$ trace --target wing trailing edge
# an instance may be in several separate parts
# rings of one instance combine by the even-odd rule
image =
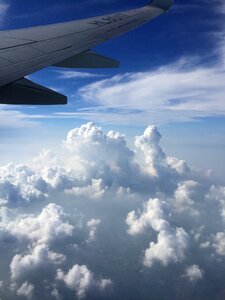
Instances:
[[[0,104],[21,105],[62,105],[67,104],[67,97],[57,92],[37,84],[23,77],[22,79],[7,85],[0,88]]]
[[[107,57],[96,53],[92,51],[88,51],[84,52],[69,58],[53,65],[56,67],[71,68],[117,68],[120,66],[120,62],[116,60]]]

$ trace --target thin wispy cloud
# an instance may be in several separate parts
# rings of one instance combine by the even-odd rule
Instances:
[[[33,116],[25,113],[23,113],[18,109],[10,108],[7,106],[2,106],[0,110],[0,128],[5,128],[9,129],[18,128],[34,127],[40,125],[39,121],[31,120]]]
[[[149,119],[153,122],[161,123],[179,121],[190,121],[200,117],[225,116],[225,54],[225,28],[224,23],[219,22],[219,26],[218,31],[213,33],[209,32],[215,44],[215,50],[213,54],[217,59],[212,65],[203,64],[204,57],[200,57],[190,56],[179,59],[173,63],[150,71],[135,73],[126,73],[115,76],[111,78],[100,80],[82,87],[79,92],[87,104],[95,107],[82,111],[76,112],[76,116],[79,115],[85,119],[98,118],[98,120],[112,122],[116,121],[120,123],[133,124],[146,124]],[[224,2],[214,2],[214,9],[223,14]],[[210,4],[207,0],[205,4]]]
[[[57,71],[58,75],[59,73],[59,78],[64,79],[86,79],[100,77],[104,77],[107,75],[94,73],[87,72],[71,71]]]
[[[84,120],[90,120],[97,119],[102,123],[135,124],[145,125],[150,121],[157,124],[170,122],[189,121],[200,117],[225,116],[225,103],[224,99],[225,91],[224,83],[225,79],[224,54],[225,45],[224,32],[224,26],[222,23],[220,32],[216,36],[215,50],[216,54],[219,58],[218,62],[210,66],[202,66],[202,58],[198,58],[189,56],[183,59],[179,59],[172,64],[163,67],[159,67],[154,70],[136,73],[126,73],[111,77],[103,78],[107,75],[102,74],[72,70],[60,70],[56,72],[58,78],[72,80],[83,80],[88,79],[96,82],[81,87],[79,91],[80,98],[84,100],[82,109],[74,107],[73,111],[44,114],[31,114],[26,116],[26,119],[76,118]],[[221,1],[214,5],[218,11],[221,11],[225,4]],[[203,2],[208,5],[209,1]]]
[[[71,112],[60,112],[47,116],[50,118],[77,118],[85,120],[89,120],[96,119],[103,123],[134,124],[145,125],[150,121],[159,124],[172,122],[191,121],[202,117],[225,116],[225,74],[223,64],[217,64],[212,67],[203,67],[200,63],[198,66],[198,60],[191,58],[185,58],[175,63],[153,71],[136,73],[127,73],[94,82],[83,87],[79,91],[80,95],[85,101],[86,107]],[[221,47],[217,50],[222,52]]]
[[[151,114],[161,115],[161,119],[165,121],[171,120],[175,121],[190,118],[225,115],[225,88],[224,84],[225,80],[225,76],[224,69],[219,66],[209,67],[204,67],[200,66],[194,67],[185,66],[186,62],[189,63],[189,58],[183,60],[183,65],[179,61],[175,64],[164,67],[153,71],[118,75],[108,79],[101,80],[85,86],[80,89],[80,94],[88,103],[103,106],[112,112],[114,107],[118,114],[123,118],[124,113],[129,112],[131,122],[135,116],[142,122],[146,118],[141,118],[147,114],[151,117]],[[98,108],[95,108],[93,112],[94,114]],[[121,113],[117,108],[121,107]],[[139,111],[139,115],[137,117],[137,111]],[[134,113],[132,117],[132,109]]]
[[[10,6],[9,3],[3,0],[1,0],[0,3],[0,25],[2,25],[4,23],[6,15],[7,15],[8,10]]]
[[[0,12],[1,18],[3,16],[4,17],[8,10],[10,6],[9,3],[8,3],[4,1],[0,1]]]

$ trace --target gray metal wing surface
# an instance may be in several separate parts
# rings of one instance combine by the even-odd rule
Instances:
[[[146,23],[160,15],[168,11],[174,0],[154,0],[145,6],[140,8],[118,13],[75,21],[57,24],[23,29],[4,31],[0,31],[0,103],[11,104],[38,104],[42,105],[57,104],[67,104],[67,98],[55,92],[45,88],[37,85],[24,78],[26,76],[45,67],[54,66],[72,68],[89,68],[118,67],[119,62],[97,54],[89,50],[98,45],[112,38],[116,37],[125,33]]]

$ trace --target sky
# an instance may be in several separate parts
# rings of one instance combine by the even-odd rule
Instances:
[[[67,95],[70,103],[66,106],[52,107],[22,107],[2,106],[0,111],[1,117],[0,125],[1,131],[1,162],[19,161],[35,155],[44,147],[50,148],[57,145],[69,129],[89,121],[102,125],[108,129],[117,129],[130,136],[137,134],[149,124],[157,125],[167,137],[163,146],[169,151],[199,167],[213,169],[216,176],[221,178],[225,175],[223,150],[225,145],[224,134],[224,56],[223,52],[224,46],[224,5],[222,1],[190,1],[186,3],[176,1],[169,14],[162,16],[142,27],[95,48],[96,52],[119,60],[121,64],[120,69],[92,70],[70,70],[54,68],[47,68],[29,76],[30,80],[57,90]],[[24,1],[22,5],[14,0],[2,2],[1,7],[1,29],[21,28],[66,21],[119,11],[144,5],[145,1],[66,1],[32,1]],[[16,146],[18,155],[13,151]],[[113,80],[119,76],[115,84]]]
[[[223,0],[176,1],[169,13],[159,17],[152,22],[95,48],[96,52],[118,60],[122,63],[119,69],[63,69],[50,67],[27,76],[30,80],[68,95],[68,106],[41,107],[1,105],[0,113],[0,299],[153,299],[224,299],[225,291],[225,226],[225,134],[225,29],[224,25],[225,7]],[[81,1],[41,0],[28,1],[2,0],[0,4],[0,30],[22,28],[68,21],[120,11],[144,5],[146,1],[88,0]]]

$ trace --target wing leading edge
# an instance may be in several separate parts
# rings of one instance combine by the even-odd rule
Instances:
[[[58,67],[69,68],[118,68],[120,64],[119,61],[98,54],[92,51],[87,51],[85,52],[84,52],[69,58],[65,60],[55,64],[54,66]]]
[[[168,11],[174,0],[153,0],[145,6],[140,8],[114,14],[65,23],[16,30],[4,31],[0,32],[0,103],[9,104],[33,104],[38,105],[61,104],[67,104],[66,97],[58,93],[30,82],[23,77],[48,66],[53,66],[71,68],[110,68],[119,66],[119,62],[115,60],[97,54],[89,50],[98,45],[108,40],[123,34],[146,23]]]

